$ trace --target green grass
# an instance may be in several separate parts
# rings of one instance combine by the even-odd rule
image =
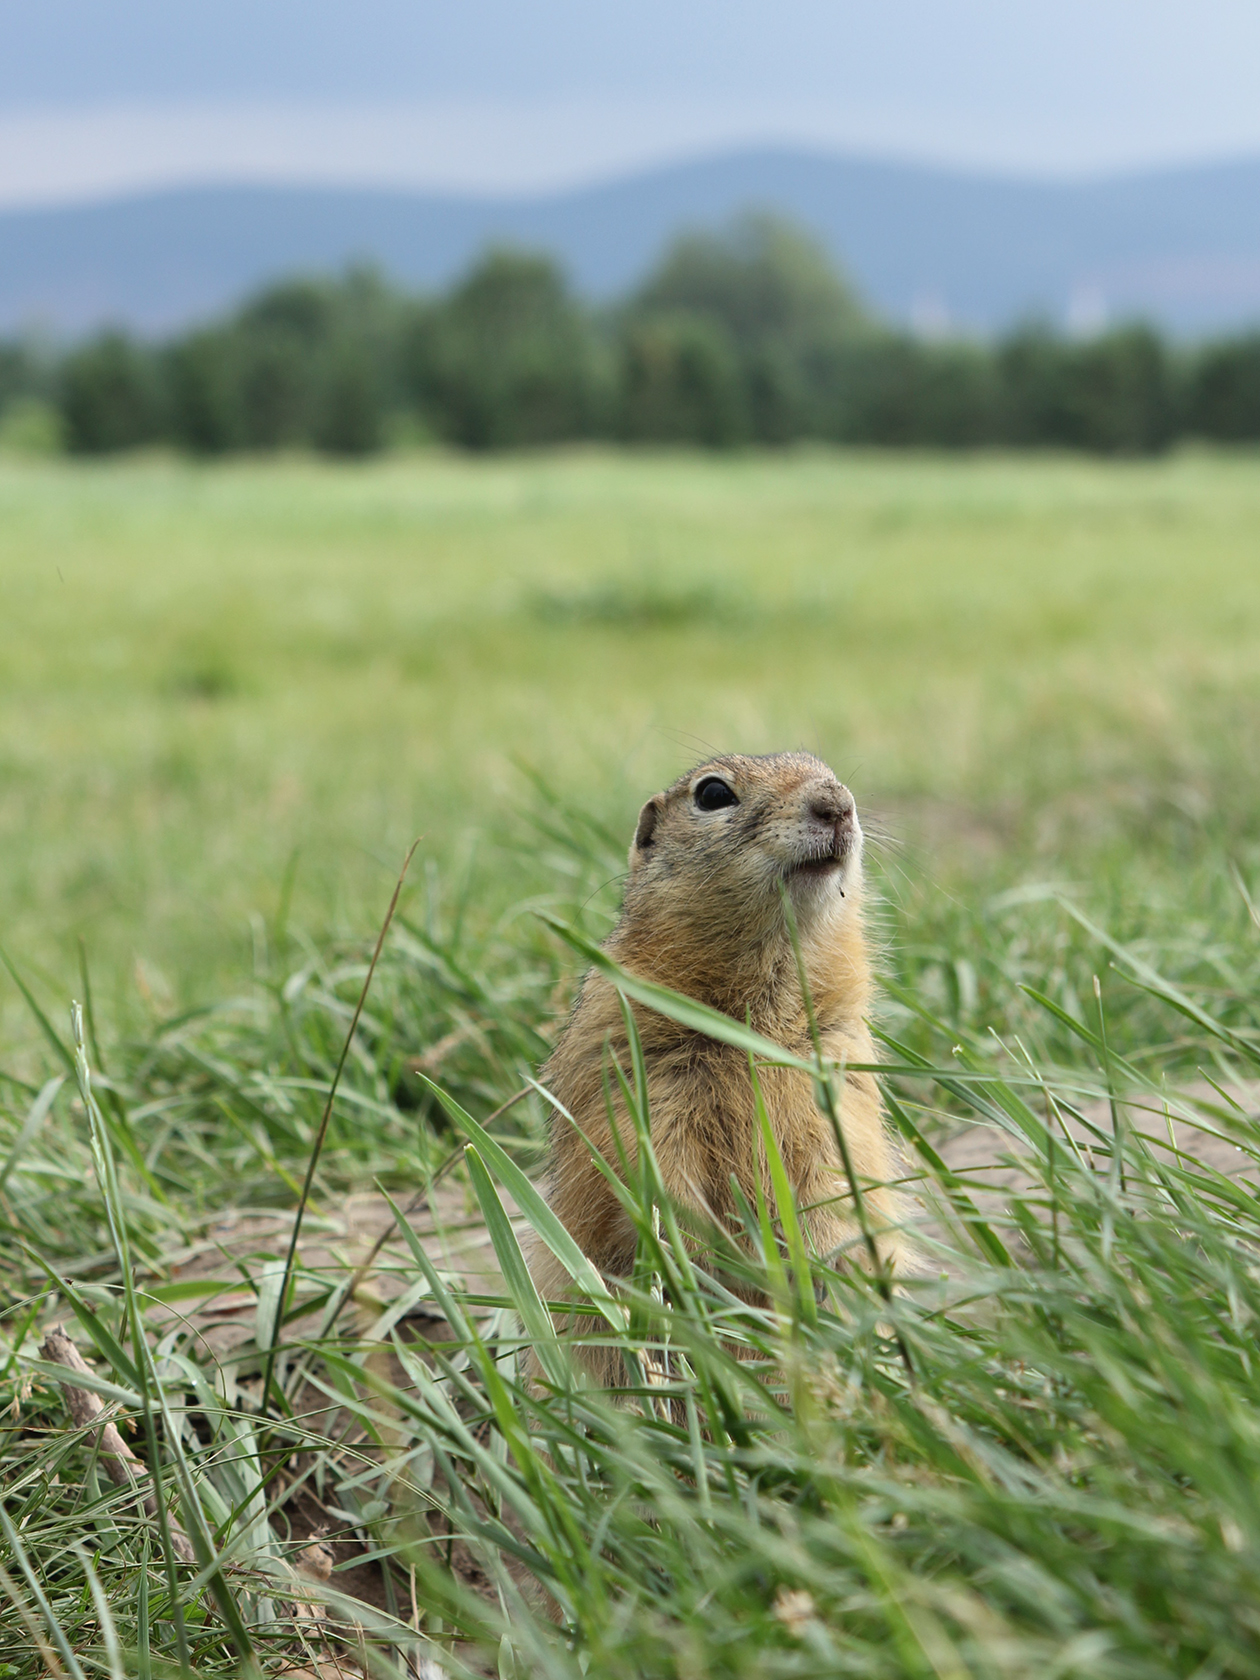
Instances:
[[[341,1649],[393,1676],[419,1639],[451,1672],[558,1677],[1259,1675],[1256,1360],[1259,1222],[1252,1190],[1162,1150],[1158,1092],[1258,1157],[1257,1127],[1201,1076],[1247,1096],[1257,1063],[1260,671],[1260,461],[1203,455],[1137,464],[805,454],[720,460],[582,455],[476,462],[423,458],[342,469],[296,461],[196,469],[166,461],[1,464],[0,937],[31,997],[6,980],[0,1027],[0,1566],[0,1675],[75,1674],[169,1674],[234,1675],[323,1636],[291,1618],[305,1494],[374,1561],[381,1599]],[[874,850],[889,1086],[914,1168],[954,1212],[941,1282],[887,1300],[855,1269],[805,1260],[773,1209],[748,1209],[745,1248],[722,1258],[772,1302],[754,1309],[689,1265],[649,1172],[631,1197],[647,1286],[614,1336],[645,1385],[638,1409],[614,1408],[573,1381],[522,1281],[494,1183],[526,1201],[546,1113],[532,1095],[483,1136],[477,1127],[541,1062],[578,961],[533,912],[602,934],[637,803],[711,745],[757,750],[802,742],[823,753],[900,842]],[[455,1168],[492,1235],[515,1299],[481,1300],[404,1248],[388,1262],[431,1312],[383,1357],[370,1307],[333,1310],[350,1272],[298,1268],[269,1407],[259,1391],[284,1244],[254,1253],[239,1286],[259,1294],[256,1338],[222,1363],[167,1308],[194,1305],[169,1257],[225,1211],[293,1206],[401,854],[424,835],[312,1172],[311,1219],[375,1182],[407,1198],[470,1137],[484,1162]],[[65,1317],[203,1553],[200,1568],[163,1562],[166,1537],[103,1474],[38,1360],[39,1328]],[[1030,1187],[991,1230],[967,1210],[971,1189],[933,1167],[932,1145],[966,1119],[1029,1157]],[[519,1310],[552,1380],[540,1395],[516,1368]],[[439,1102],[407,1062],[453,1032]],[[1114,1090],[1144,1097],[1117,1148],[1106,1101]],[[1076,1111],[1095,1132],[1080,1159],[1050,1121]],[[66,1020],[71,995],[90,1003],[78,1064]]]
[[[150,991],[162,1008],[219,996],[248,965],[251,918],[274,916],[289,859],[298,856],[291,914],[312,930],[358,934],[372,918],[412,837],[446,867],[480,840],[479,904],[509,904],[534,881],[533,862],[512,856],[528,791],[517,762],[536,766],[557,790],[626,833],[640,798],[713,747],[815,747],[912,848],[912,873],[981,889],[1036,869],[1072,880],[1115,840],[1152,861],[1212,841],[1242,846],[1256,830],[1251,784],[1260,712],[1260,471],[1254,458],[1185,457],[1126,465],[1031,459],[952,460],[808,454],[727,460],[579,455],[475,462],[422,457],[344,469],[301,461],[199,468],[159,459],[99,467],[9,460],[0,465],[0,692],[0,923],[12,953],[65,989],[84,936],[101,990],[120,1019]]]

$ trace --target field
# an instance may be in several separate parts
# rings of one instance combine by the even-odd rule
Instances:
[[[0,470],[0,585],[4,594],[0,921],[10,953],[65,989],[79,936],[124,1016],[137,965],[176,1004],[215,996],[248,966],[250,916],[273,915],[289,861],[296,857],[292,916],[311,931],[362,934],[379,913],[407,843],[446,866],[479,837],[481,903],[508,903],[537,868],[516,853],[531,766],[560,794],[627,834],[639,800],[713,747],[813,746],[911,848],[911,873],[983,893],[1031,871],[1069,880],[1118,843],[1174,889],[1187,859],[1245,844],[1256,831],[1252,781],[1260,668],[1260,473],[1253,457],[1131,464],[806,455],[776,459],[545,457],[481,463],[435,459],[340,470],[301,461],[200,470],[162,460],[101,468],[5,464]]]
[[[1260,459],[1189,453],[1143,463],[800,452],[723,458],[575,453],[476,461],[424,454],[341,468],[299,458],[196,467],[157,456],[98,466],[0,459],[0,939],[17,979],[0,986],[0,1166],[5,1508],[0,1673],[234,1673],[291,1649],[295,1569],[323,1511],[337,1567],[375,1606],[353,1636],[344,1600],[298,1624],[315,1648],[388,1672],[429,1641],[450,1672],[558,1675],[1260,1674],[1255,1603],[1260,1537],[1245,1491],[1260,1469],[1249,1335],[1260,1307],[1254,1196],[1235,1179],[1145,1140],[1163,1090],[1180,1125],[1210,1126],[1253,1162],[1260,811]],[[648,1398],[634,1420],[568,1388],[543,1404],[511,1369],[512,1324],[449,1255],[426,1282],[400,1236],[338,1321],[358,1258],[346,1197],[389,1232],[376,1185],[410,1196],[475,1129],[442,1109],[413,1062],[483,1120],[538,1066],[578,961],[532,911],[602,933],[639,803],[711,749],[818,751],[852,787],[871,833],[892,1094],[911,1156],[944,1204],[943,1294],[884,1301],[859,1274],[790,1251],[790,1224],[753,1226],[745,1256],[774,1310],[718,1298],[684,1274],[643,1189],[643,1250],[664,1290],[641,1301],[625,1344],[680,1349],[670,1404]],[[173,1507],[198,1544],[173,1610],[170,1534],[100,1476],[88,1433],[71,1429],[38,1340],[59,1316],[96,1361],[99,1392],[142,1420],[136,1451],[168,1466]],[[993,1126],[993,1161],[1018,1144],[1023,1189],[990,1231],[959,1207],[975,1188],[931,1166],[931,1148],[965,1124]],[[481,1149],[507,1201],[526,1211],[545,1109],[530,1096]],[[323,1101],[403,854],[421,842],[321,1147]],[[428,1216],[482,1229],[510,1279],[513,1240],[476,1168],[431,1191]],[[296,1197],[308,1166],[320,1259],[301,1249],[273,1397],[261,1385]],[[204,1316],[228,1286],[205,1260],[230,1255],[250,1330],[225,1357]],[[385,1319],[398,1289],[430,1313],[425,1367]],[[92,988],[78,1073],[65,1012]],[[668,1541],[642,1514],[669,1511]]]

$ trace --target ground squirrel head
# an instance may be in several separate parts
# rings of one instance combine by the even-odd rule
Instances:
[[[643,805],[631,850],[625,912],[632,918],[658,906],[673,920],[736,942],[766,937],[784,929],[783,888],[787,889],[802,936],[856,908],[861,870],[862,835],[852,794],[823,762],[804,752],[763,756],[723,755],[699,766]]]

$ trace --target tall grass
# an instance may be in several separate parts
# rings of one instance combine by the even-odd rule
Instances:
[[[0,1159],[3,1223],[0,1674],[228,1675],[334,1661],[382,1674],[602,1676],[1212,1676],[1260,1674],[1260,1585],[1257,1200],[1245,1174],[1224,1176],[1170,1145],[1164,1113],[1231,1138],[1249,1168],[1260,1156],[1247,1090],[1260,1062],[1254,933],[1245,896],[1222,869],[1200,901],[1208,942],[1150,916],[1112,930],[1061,896],[1028,894],[922,928],[912,906],[888,912],[893,999],[882,1019],[885,1090],[923,1213],[924,1272],[888,1290],[851,1256],[809,1253],[765,1130],[774,1197],[744,1209],[737,1233],[688,1233],[653,1168],[651,1104],[639,1063],[615,1070],[638,1129],[637,1165],[617,1188],[640,1239],[633,1281],[610,1291],[555,1224],[533,1184],[547,1106],[536,1091],[484,1125],[533,1076],[575,970],[608,923],[612,843],[594,826],[552,813],[548,848],[569,861],[556,889],[529,902],[569,936],[522,912],[487,929],[432,879],[402,903],[350,1049],[311,1188],[315,1215],[372,1178],[394,1194],[399,1238],[374,1302],[357,1302],[352,1271],[299,1266],[284,1297],[281,1246],[242,1259],[239,1287],[256,1296],[254,1337],[215,1358],[196,1318],[199,1289],[169,1270],[189,1232],[226,1211],[295,1201],[367,968],[367,949],[321,950],[274,926],[250,996],[105,1049],[89,1008],[71,1035],[31,992],[48,1048],[47,1078],[6,1085]],[[123,1419],[166,1504],[160,1521],[103,1476],[94,1432],[72,1429],[39,1333],[60,1316],[94,1364],[93,1390]],[[406,1210],[443,1169],[458,1175],[493,1244],[502,1283],[475,1289],[412,1231]],[[574,1338],[557,1338],[520,1255],[525,1224],[561,1258],[592,1313],[582,1337],[620,1353],[626,1380],[615,1399],[589,1386]],[[1022,1179],[1002,1205],[940,1158],[953,1129],[990,1127],[994,1158],[1017,1157]],[[614,974],[628,995],[769,1059],[774,1048],[672,996]],[[311,1559],[320,1522],[336,1567]],[[175,1555],[174,1528],[192,1538],[195,1563]],[[260,1380],[277,1322],[274,1385]],[[442,1041],[446,1059],[412,1062]]]

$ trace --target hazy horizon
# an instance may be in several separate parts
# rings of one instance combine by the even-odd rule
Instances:
[[[594,7],[571,0],[546,0],[525,11],[502,0],[446,9],[399,0],[194,4],[173,11],[154,0],[122,0],[107,10],[86,0],[51,0],[8,19],[0,80],[0,206],[79,202],[196,183],[342,184],[499,195],[554,192],[713,152],[773,145],[1023,178],[1075,179],[1226,160],[1260,154],[1260,102],[1254,99],[1252,68],[1260,55],[1260,10],[1235,0],[1207,0],[1193,10],[1167,0],[1074,0],[1012,9],[1001,0],[897,0],[876,10],[828,0],[663,3]]]

